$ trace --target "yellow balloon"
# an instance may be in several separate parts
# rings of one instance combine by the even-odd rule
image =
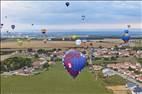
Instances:
[[[23,45],[23,41],[21,39],[17,39],[17,43],[20,47],[21,46]]]

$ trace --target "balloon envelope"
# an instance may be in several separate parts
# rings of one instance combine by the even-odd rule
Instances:
[[[4,24],[1,24],[2,27]]]
[[[68,7],[70,4],[71,3],[67,2],[64,4]]]
[[[74,35],[73,34],[72,39],[76,39],[80,37],[78,35]]]
[[[78,51],[74,50],[70,50],[66,52],[63,58],[63,63],[65,68],[73,78],[77,77],[77,76],[84,67],[85,67],[86,63],[86,59],[85,55],[84,55]]]
[[[4,24],[2,24],[1,23],[0,28],[2,28]]]
[[[76,45],[79,46],[81,45],[81,40],[79,39],[78,38],[75,42]]]
[[[124,33],[129,33],[129,30],[124,30]]]
[[[84,19],[85,21],[85,16],[84,15],[81,16],[83,21]]]
[[[7,19],[7,16],[4,17]]]
[[[128,28],[132,27],[130,26],[132,25],[128,25]]]
[[[130,37],[129,34],[125,33],[122,37],[122,39],[125,43],[129,41]]]
[[[47,31],[47,29],[41,29],[41,31],[44,35]]]
[[[21,46],[23,45],[23,41],[21,39],[17,39],[17,43],[20,47]]]
[[[11,25],[11,27],[14,31],[15,28],[15,25]]]

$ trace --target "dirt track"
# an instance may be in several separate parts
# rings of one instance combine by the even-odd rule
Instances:
[[[113,94],[128,94],[129,91],[128,88],[127,88],[124,86],[108,86],[107,89],[111,89],[113,92]]]

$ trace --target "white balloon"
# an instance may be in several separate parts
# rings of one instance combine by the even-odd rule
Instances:
[[[79,39],[78,38],[75,42],[76,45],[79,46],[81,45],[81,40]]]

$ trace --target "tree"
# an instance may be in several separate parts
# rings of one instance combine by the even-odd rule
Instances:
[[[48,62],[47,64],[46,62],[43,66],[43,68],[48,68],[49,66]]]
[[[32,64],[32,60],[29,58],[18,57],[15,57],[7,59],[5,61],[4,60],[0,66],[1,67],[1,71],[11,71],[19,69],[25,66],[30,67]]]
[[[37,53],[41,54],[46,53],[46,50],[44,49],[39,49],[38,48]]]
[[[117,60],[117,58],[113,56],[112,55],[111,60]]]
[[[105,61],[108,61],[110,59],[108,58],[104,58]]]
[[[39,58],[38,54],[36,54],[35,53],[34,58]]]
[[[116,44],[114,47],[115,50],[118,50],[119,48]]]

